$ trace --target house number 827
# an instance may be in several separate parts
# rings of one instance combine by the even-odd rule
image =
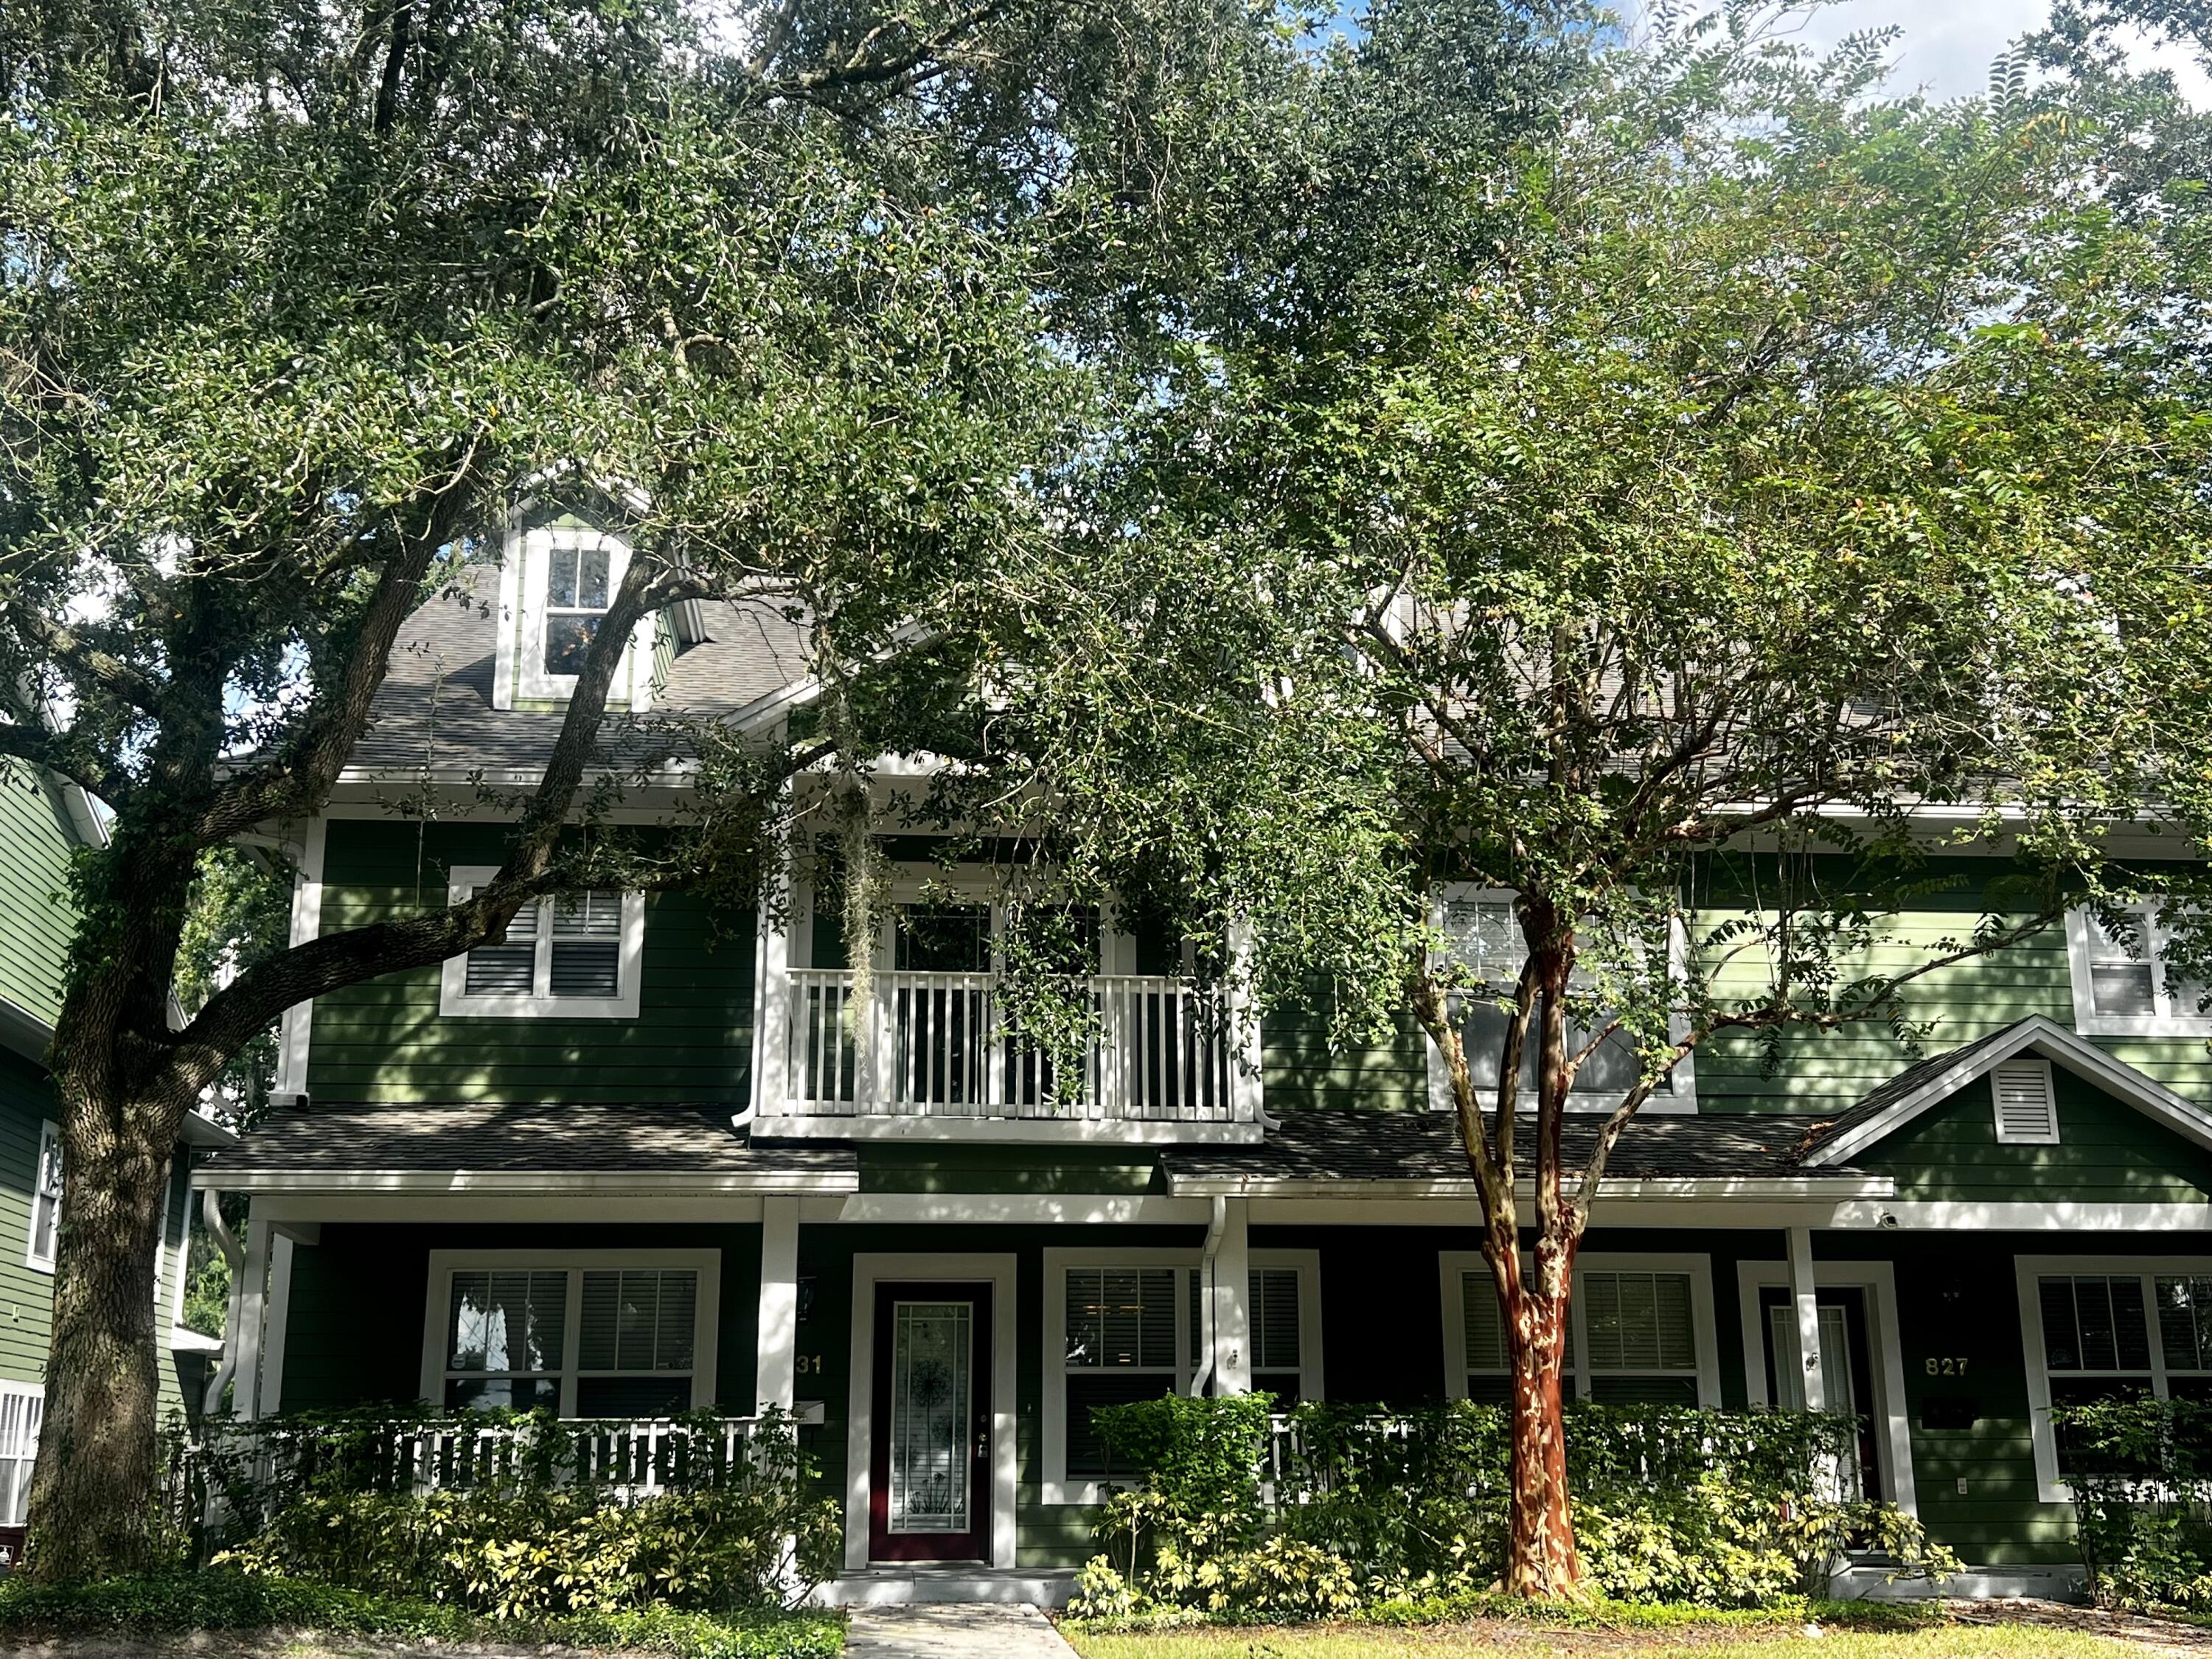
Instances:
[[[1924,1362],[1926,1374],[1932,1376],[1964,1376],[1967,1374],[1969,1361],[1967,1357],[1929,1357]]]

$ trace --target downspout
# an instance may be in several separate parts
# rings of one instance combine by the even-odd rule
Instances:
[[[1195,1364],[1189,1391],[1190,1397],[1202,1397],[1213,1373],[1216,1343],[1214,1299],[1217,1258],[1226,1224],[1226,1197],[1216,1196],[1212,1199],[1208,1229],[1203,1247],[1200,1276],[1200,1345],[1203,1351],[1202,1363]]]
[[[730,1125],[733,1131],[743,1133],[748,1130],[757,1118],[758,1108],[757,1103],[749,1103],[746,1108],[734,1115],[730,1121]]]
[[[203,1214],[209,1231],[228,1267],[231,1282],[222,1358],[203,1395],[203,1416],[215,1415],[221,1409],[222,1395],[233,1380],[238,1362],[244,1288],[243,1273],[244,1254],[237,1238],[221,1213],[218,1192],[211,1188],[203,1189]]]

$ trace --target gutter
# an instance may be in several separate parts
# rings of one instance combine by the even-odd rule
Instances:
[[[1214,1296],[1217,1260],[1225,1227],[1227,1198],[1215,1195],[1212,1200],[1208,1229],[1203,1246],[1200,1275],[1200,1292],[1201,1297],[1200,1340],[1204,1356],[1203,1364],[1194,1366],[1189,1393],[1192,1398],[1202,1397],[1212,1375],[1216,1346]]]
[[[218,1163],[200,1172],[203,1183],[211,1189],[258,1193],[441,1194],[480,1194],[691,1195],[742,1194],[787,1195],[849,1194],[860,1190],[857,1170],[806,1173],[741,1172],[733,1174],[507,1171],[422,1171],[295,1170],[225,1171]]]
[[[1749,1201],[1783,1199],[1842,1200],[1893,1198],[1897,1190],[1894,1177],[1856,1175],[1820,1177],[1687,1177],[1606,1179],[1600,1187],[1600,1200],[1735,1200]],[[1168,1174],[1170,1194],[1180,1197],[1298,1198],[1478,1200],[1481,1194],[1475,1182],[1464,1178],[1380,1178],[1243,1176],[1179,1176]],[[1533,1182],[1516,1186],[1516,1197],[1533,1197]]]

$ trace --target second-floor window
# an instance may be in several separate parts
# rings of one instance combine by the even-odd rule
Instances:
[[[442,975],[441,1008],[445,1014],[507,1017],[635,1018],[638,1011],[644,922],[643,895],[609,888],[536,900],[518,911],[501,939],[447,961]],[[451,900],[460,903],[496,872],[491,866],[457,867],[452,873]]]
[[[2124,932],[2108,929],[2087,910],[2075,910],[2068,917],[2068,937],[2077,1030],[2086,1035],[2212,1036],[2212,1010],[2205,1006],[2209,987],[2177,972],[2171,962],[2174,920],[2160,903],[2152,902],[2128,908],[2129,926]]]
[[[571,539],[551,547],[547,577],[546,610],[544,630],[543,671],[548,677],[580,675],[590,643],[611,603],[612,554],[605,544],[590,545]]]
[[[1527,950],[1509,891],[1455,884],[1439,890],[1432,902],[1434,923],[1448,942],[1447,953],[1471,988],[1455,996],[1466,1056],[1476,1088],[1487,1101],[1497,1088],[1510,1016],[1503,1006],[1515,997]],[[1611,1110],[1640,1076],[1639,1056],[1625,1034],[1615,1032],[1584,1059],[1571,1084],[1569,1109]],[[1646,1110],[1692,1109],[1694,1075],[1686,1058],[1654,1090]],[[1522,1110],[1535,1109],[1536,1042],[1533,1024],[1521,1068]],[[1443,1069],[1431,1043],[1429,1059],[1431,1105],[1442,1110],[1449,1105]],[[1579,1049],[1588,1037],[1570,1021],[1567,1034],[1570,1053]]]

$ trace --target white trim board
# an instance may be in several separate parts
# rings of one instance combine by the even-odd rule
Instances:
[[[877,1285],[887,1282],[985,1281],[992,1285],[992,1554],[988,1566],[1010,1569],[1016,1565],[1016,1441],[1018,1364],[1017,1269],[1013,1253],[858,1253],[854,1256],[847,1454],[846,1566],[855,1572],[869,1569],[869,1505],[874,1382],[874,1317]]]
[[[1841,1164],[1951,1098],[1959,1090],[2005,1060],[2032,1050],[2202,1147],[2212,1150],[2212,1115],[2185,1097],[2046,1018],[2038,1015],[2026,1018],[1981,1048],[1937,1071],[1927,1080],[1878,1114],[1817,1146],[1804,1160],[1808,1167]]]
[[[1893,1263],[1886,1261],[1814,1261],[1814,1287],[1855,1287],[1865,1291],[1869,1343],[1876,1349],[1870,1368],[1880,1399],[1875,1404],[1883,1416],[1885,1432],[1877,1443],[1881,1454],[1881,1474],[1896,1504],[1905,1513],[1917,1516],[1917,1495]],[[1764,1288],[1790,1285],[1789,1261],[1739,1260],[1736,1269],[1747,1404],[1758,1408],[1769,1405],[1765,1363],[1765,1334],[1759,1314],[1759,1292]]]
[[[289,942],[294,948],[319,937],[326,854],[328,814],[316,816],[306,824],[295,871]],[[310,999],[287,1008],[281,1020],[278,1074],[272,1093],[280,1096],[302,1097],[307,1091],[314,1001]]]

